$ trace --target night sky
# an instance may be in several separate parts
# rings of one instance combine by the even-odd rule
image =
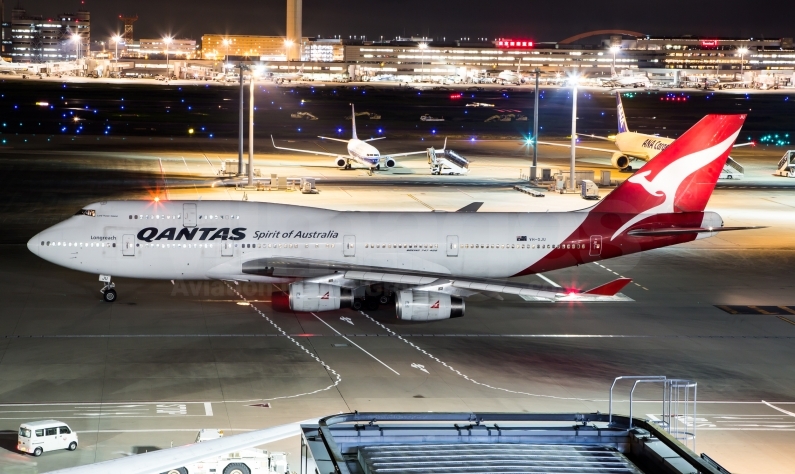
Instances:
[[[409,0],[304,0],[303,36],[366,35],[368,39],[389,38],[399,35],[426,35],[437,38],[484,37],[528,38],[537,41],[557,41],[582,32],[601,29],[622,29],[654,35],[678,36],[682,35],[775,38],[795,36],[795,4],[790,0],[776,0],[758,3],[729,0],[720,1],[648,0],[620,1],[581,0],[557,1]],[[285,31],[285,0],[171,0],[159,1],[85,0],[85,6],[92,14],[92,38],[98,40],[122,29],[117,17],[120,13],[137,14],[140,18],[135,26],[135,38],[161,36],[166,33],[198,40],[204,33],[271,35],[283,35]],[[79,0],[19,0],[29,13],[48,16],[79,9]],[[10,9],[18,0],[6,0],[6,16],[10,17]]]

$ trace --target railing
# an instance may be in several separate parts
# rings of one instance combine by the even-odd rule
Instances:
[[[673,437],[695,452],[696,446],[696,436],[697,420],[696,416],[697,392],[697,382],[681,379],[670,379],[665,376],[621,376],[615,378],[610,390],[609,401],[609,423],[613,425],[613,392],[616,385],[620,380],[634,380],[629,399],[629,428],[633,428],[634,393],[639,383],[662,383],[662,406],[661,419],[652,421],[668,432]]]

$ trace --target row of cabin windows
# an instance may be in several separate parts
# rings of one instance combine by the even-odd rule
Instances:
[[[557,244],[462,244],[460,248],[471,249],[554,249],[558,248],[567,249],[585,249],[587,248],[586,244],[578,243],[573,244],[569,243],[556,245]]]
[[[364,248],[373,248],[380,249],[378,248],[389,249],[438,249],[439,245],[437,244],[378,244],[366,243]]]
[[[41,241],[41,246],[48,246],[71,247],[79,247],[83,248],[94,247],[116,247],[116,243],[107,242],[93,242],[89,243],[77,242],[65,242],[45,241]]]
[[[182,218],[181,214],[173,215],[129,215],[129,219],[178,219]],[[199,215],[199,219],[203,220],[208,219],[240,219],[240,215]]]
[[[301,248],[301,244],[294,243],[290,244],[256,243],[244,243],[239,245],[243,248],[247,249],[262,248]],[[303,244],[304,248],[335,248],[335,243],[316,243],[312,244],[308,243]],[[236,247],[239,244],[235,244]]]

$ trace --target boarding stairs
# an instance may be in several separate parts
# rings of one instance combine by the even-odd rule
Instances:
[[[436,150],[432,147],[427,149],[427,155],[432,174],[437,175],[460,175],[469,173],[469,161],[465,158],[454,151],[449,149]]]

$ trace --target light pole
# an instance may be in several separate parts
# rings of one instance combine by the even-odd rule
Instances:
[[[533,160],[530,175],[530,180],[534,182],[537,178],[537,163],[538,129],[539,107],[539,81],[541,72],[539,66],[534,70],[535,76],[535,82],[534,113],[533,136]]]
[[[421,71],[420,80],[421,84],[423,82],[424,68],[424,53],[427,48],[428,48],[428,44],[426,43],[419,43],[418,47],[420,48],[421,52]]]
[[[224,38],[222,42],[225,47],[226,51],[226,53],[224,59],[224,68],[226,68],[226,64],[228,60],[229,52],[229,47],[230,41],[228,38]]]
[[[248,182],[246,186],[253,187],[253,167],[254,145],[254,101],[255,83],[254,79],[255,73],[255,69],[249,68],[250,74],[249,106],[249,158],[247,174],[248,176]]]
[[[577,141],[576,134],[577,106],[577,100],[579,76],[575,74],[569,77],[573,84],[572,93],[572,124],[571,141],[570,164],[570,188],[572,192],[576,189],[575,171],[576,141]]]
[[[79,33],[72,35],[71,40],[75,43],[76,47],[76,61],[75,59],[76,66],[79,62],[80,54],[80,46],[81,38],[79,34]],[[82,72],[82,67],[81,70]]]
[[[115,45],[115,50],[114,57],[116,65],[117,73],[118,71],[118,44],[121,39],[120,35],[116,34],[111,38],[113,41]]]
[[[170,71],[169,52],[169,48],[172,41],[172,37],[168,36],[167,36],[163,38],[163,41],[165,45],[165,50],[167,59],[166,80],[166,84],[168,84],[170,79]]]
[[[738,49],[738,51],[741,56],[741,64],[740,75],[740,79],[743,80],[744,59],[744,55],[748,53],[748,48],[746,47],[742,47]]]
[[[615,68],[616,64],[616,54],[621,50],[620,46],[611,46],[609,51],[613,54],[613,59],[611,69],[611,74],[612,76],[616,76],[616,72]]]
[[[238,157],[238,176],[242,176],[243,172],[243,160],[244,138],[244,89],[243,78],[244,66],[242,62],[238,64],[240,69],[239,80],[239,134]]]

